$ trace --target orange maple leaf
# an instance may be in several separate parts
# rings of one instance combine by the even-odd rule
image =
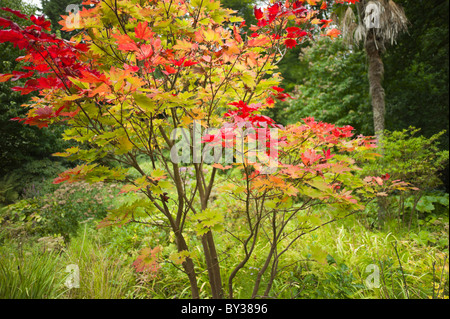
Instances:
[[[332,29],[331,29],[327,31],[326,36],[327,36],[333,39],[333,38],[337,38],[341,33],[340,31],[335,28],[334,28]]]
[[[119,45],[118,48],[119,50],[130,51],[136,51],[138,50],[138,46],[136,44],[128,35],[124,34],[125,35],[119,34],[113,34],[112,36],[116,39],[116,43],[120,44]]]
[[[268,43],[270,42],[270,38],[266,37],[262,37],[260,38],[254,38],[248,41],[248,46],[251,47],[256,47],[263,46]]]
[[[137,26],[135,28],[135,33],[136,37],[144,40],[149,39],[153,37],[154,32],[152,32],[148,25],[147,21],[143,22],[139,22]]]

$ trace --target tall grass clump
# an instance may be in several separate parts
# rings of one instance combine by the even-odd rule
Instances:
[[[48,299],[59,298],[64,290],[64,285],[65,275],[62,269],[61,259],[58,252],[45,250],[37,246],[29,248],[18,247],[11,244],[0,247],[0,299]]]
[[[131,265],[125,261],[125,256],[109,251],[108,250],[101,235],[96,230],[89,227],[85,224],[78,236],[74,237],[68,245],[64,255],[64,266],[75,265],[79,271],[79,287],[66,291],[62,298],[79,299],[119,299],[126,298],[135,283],[134,271]]]

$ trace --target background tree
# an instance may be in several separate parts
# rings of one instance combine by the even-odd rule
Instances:
[[[375,133],[381,133],[385,128],[385,92],[382,84],[384,73],[384,67],[382,56],[386,49],[386,45],[390,45],[394,44],[400,34],[407,30],[408,22],[407,18],[402,8],[397,4],[391,0],[383,0],[369,1],[364,0],[356,3],[355,8],[349,6],[340,22],[341,27],[345,38],[352,42],[363,42],[368,61],[368,76],[372,101],[374,128]],[[354,11],[356,8],[356,15]]]
[[[241,17],[245,20],[246,24],[245,31],[252,25],[256,25],[257,21],[254,15],[254,6],[258,4],[258,2],[254,0],[222,0],[221,5],[225,8],[227,8],[235,10],[237,15]]]

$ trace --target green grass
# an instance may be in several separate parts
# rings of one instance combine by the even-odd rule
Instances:
[[[61,270],[61,258],[57,252],[50,252],[37,247],[29,247],[15,246],[11,243],[0,248],[0,299],[43,299],[60,298],[64,292],[64,287],[63,283],[65,279],[64,273]]]
[[[135,279],[133,270],[130,264],[125,262],[124,256],[119,254],[113,255],[107,248],[106,243],[102,242],[102,238],[97,234],[95,230],[86,225],[78,237],[73,238],[63,255],[64,265],[77,265],[79,272],[79,288],[73,288],[67,291],[61,298],[86,299],[114,299],[127,298],[127,295],[135,283]]]
[[[368,218],[369,211],[324,226],[315,231],[300,238],[283,257],[279,265],[280,270],[270,293],[270,298],[301,298],[305,299],[330,298],[344,299],[355,298],[379,299],[432,298],[449,298],[448,243],[448,213],[437,212],[429,214],[409,229],[396,218],[386,220],[382,227],[373,227],[373,221]],[[95,229],[96,219],[84,223],[63,247],[55,247],[50,252],[32,236],[4,236],[0,252],[0,298],[57,298],[80,299],[158,298],[190,298],[190,290],[187,276],[166,259],[176,250],[172,234],[158,227],[133,224],[118,227]],[[247,298],[251,295],[256,274],[270,245],[262,235],[255,248],[254,255],[234,280],[234,298]],[[221,262],[221,270],[225,289],[227,279],[233,268],[242,260],[243,252],[234,240],[222,232],[214,234]],[[187,224],[188,242],[197,271],[200,296],[206,299],[210,294],[206,267],[199,238],[195,234],[195,225]],[[132,265],[141,248],[163,246],[160,270],[155,274],[138,274]],[[237,203],[231,209],[228,197],[216,192],[214,205],[225,214],[225,226],[230,229],[245,228],[233,212]],[[68,289],[65,283],[70,265],[76,265],[79,270],[79,288]],[[113,198],[113,204],[117,206],[132,195]],[[367,287],[367,279],[373,279],[377,286]],[[261,291],[265,289],[266,275],[262,278]],[[12,221],[1,225],[14,226]],[[7,231],[0,228],[0,237]],[[322,213],[326,215],[326,207],[322,207]]]
[[[391,299],[420,298],[448,298],[448,266],[447,251],[443,251],[437,246],[426,246],[410,238],[407,232],[394,233],[382,230],[368,231],[357,218],[353,217],[346,220],[327,225],[301,239],[285,257],[284,264],[280,264],[281,271],[274,283],[270,296],[274,298],[346,298]],[[78,235],[63,249],[50,252],[37,245],[18,248],[15,242],[6,242],[0,250],[0,297],[5,298],[54,298],[89,299],[150,298],[191,298],[186,275],[169,263],[163,263],[160,272],[154,276],[135,273],[132,263],[138,250],[147,244],[153,230],[143,230],[137,226],[96,230],[91,224],[84,224]],[[241,270],[240,279],[235,281],[235,298],[246,298],[251,291],[255,274],[259,266],[256,260]],[[65,268],[70,265],[77,265],[79,269],[80,287],[69,289],[64,285],[68,273]],[[240,256],[229,251],[223,261],[223,277],[238,262]],[[371,273],[369,265],[375,265],[379,271],[378,287],[372,288],[366,286],[365,281]],[[199,285],[203,297],[209,296],[206,272],[199,274]],[[310,255],[315,246],[325,253],[326,259],[317,261]],[[266,247],[263,241],[256,248],[256,252],[263,252]],[[199,271],[204,265],[199,257],[196,261]],[[174,248],[173,244],[167,243],[166,253]],[[223,244],[219,233],[216,240],[219,246]],[[283,268],[288,263],[293,266]],[[165,237],[159,238],[162,244]]]
[[[333,294],[328,293],[330,286],[335,286],[334,295],[338,296],[345,292],[346,297],[361,298],[384,298],[388,299],[407,298],[428,298],[433,296],[433,283],[441,282],[441,286],[445,287],[445,293],[448,298],[448,259],[446,263],[445,275],[441,281],[437,274],[437,267],[444,268],[444,260],[449,251],[443,252],[437,247],[419,245],[408,237],[407,233],[396,234],[384,231],[368,231],[356,217],[341,222],[330,224],[306,237],[297,244],[298,251],[307,251],[313,246],[318,246],[328,255],[327,263],[311,262],[302,268],[309,270],[297,280],[306,285],[312,276],[316,280],[309,284],[312,295],[308,295],[308,290],[304,291],[303,297],[332,298]],[[369,289],[365,284],[366,279],[371,274],[374,267],[379,269],[379,288]]]

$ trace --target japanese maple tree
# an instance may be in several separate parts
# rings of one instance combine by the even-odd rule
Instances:
[[[169,228],[175,239],[178,252],[165,257],[160,246],[144,249],[134,264],[137,271],[157,272],[162,258],[181,266],[189,280],[192,297],[199,298],[198,275],[200,264],[192,255],[193,236],[200,240],[213,298],[234,297],[233,281],[254,254],[255,245],[263,238],[270,243],[266,256],[259,256],[262,266],[257,275],[251,297],[261,296],[261,286],[266,285],[262,295],[268,297],[284,253],[302,236],[326,224],[362,209],[362,199],[374,197],[391,189],[405,187],[404,183],[389,180],[388,176],[362,179],[357,174],[357,160],[374,156],[375,140],[355,135],[351,126],[340,127],[306,118],[296,125],[282,127],[263,114],[264,109],[272,107],[276,101],[291,98],[281,87],[276,65],[286,50],[313,37],[313,31],[335,38],[340,32],[328,26],[331,21],[317,19],[318,11],[326,9],[326,1],[274,2],[264,9],[255,7],[256,25],[250,26],[250,37],[241,32],[245,22],[214,0],[103,0],[86,0],[82,10],[65,17],[61,22],[63,30],[79,32],[69,41],[49,33],[50,24],[44,17],[28,16],[7,8],[2,9],[34,24],[24,27],[0,17],[0,42],[10,42],[26,52],[19,59],[27,63],[23,70],[0,75],[0,82],[27,78],[25,86],[12,88],[25,94],[38,90],[40,96],[31,98],[27,118],[14,119],[42,128],[63,123],[67,126],[64,138],[77,141],[79,145],[54,155],[84,162],[55,178],[54,183],[84,180],[91,182],[112,181],[123,183],[122,193],[136,192],[135,200],[112,210],[99,227],[120,226],[135,222]],[[216,235],[224,236],[242,251],[243,260],[226,271],[227,279],[221,271],[220,248],[215,243]],[[237,202],[232,218],[244,222],[245,228],[225,229],[222,222],[231,215],[215,206],[211,194],[218,190]],[[311,209],[318,204],[327,206],[328,216],[320,216]],[[201,150],[208,146],[218,158],[212,163],[205,160],[210,154]],[[138,158],[144,157],[153,164],[151,170],[143,168]],[[173,160],[179,152],[171,152],[181,145],[184,161]],[[193,182],[188,184],[184,175],[188,168],[192,170]],[[185,143],[180,145],[176,131],[184,133]],[[130,167],[140,174],[140,178],[131,178]]]

